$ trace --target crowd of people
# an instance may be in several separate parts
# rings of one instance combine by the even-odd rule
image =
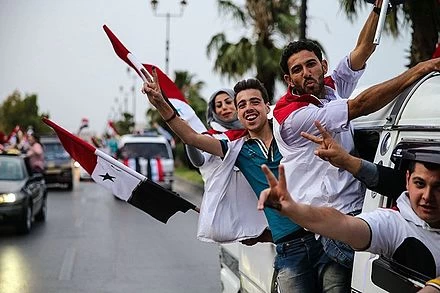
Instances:
[[[26,154],[29,158],[29,163],[32,170],[34,172],[42,173],[44,170],[45,161],[44,156],[44,151],[43,147],[40,142],[39,137],[34,131],[30,125],[25,132],[18,126],[13,129],[9,135],[6,135],[2,132],[0,132],[0,153],[15,154]]]
[[[267,228],[256,237],[242,237],[243,227],[230,231],[231,237],[247,245],[268,241],[275,244],[277,253],[274,261],[279,292],[350,292],[354,250],[366,250],[396,258],[401,243],[411,237],[419,238],[432,256],[432,263],[427,275],[433,278],[424,290],[439,289],[437,277],[440,273],[440,197],[440,149],[426,162],[415,159],[406,173],[406,188],[396,201],[400,211],[379,210],[370,214],[361,214],[366,184],[368,188],[390,189],[377,182],[383,182],[382,168],[356,162],[358,168],[344,164],[332,158],[346,157],[355,152],[351,120],[375,112],[389,103],[419,78],[433,71],[440,71],[440,58],[424,61],[394,78],[369,88],[353,99],[348,100],[366,67],[366,62],[375,50],[372,40],[379,16],[373,10],[359,35],[355,49],[342,59],[333,72],[327,75],[329,66],[320,49],[313,41],[302,40],[289,43],[284,49],[280,63],[288,88],[286,94],[279,99],[273,111],[273,120],[268,120],[269,100],[264,84],[253,78],[238,81],[232,91],[224,89],[214,93],[209,102],[208,117],[213,129],[207,133],[199,134],[177,116],[162,95],[155,70],[152,79],[144,83],[143,90],[165,121],[187,146],[187,151],[194,165],[199,167],[205,181],[204,199],[222,196],[226,193],[244,193],[233,179],[236,167],[251,187],[245,190],[259,199],[258,208],[263,211],[267,221]],[[320,143],[320,151],[315,151],[316,145],[308,140]],[[247,221],[241,225],[252,226],[252,221]],[[400,237],[387,239],[393,233]],[[246,227],[251,234],[254,227]],[[401,184],[396,183],[396,188],[402,188]],[[320,132],[323,138],[316,137]],[[204,212],[202,203],[201,218]]]

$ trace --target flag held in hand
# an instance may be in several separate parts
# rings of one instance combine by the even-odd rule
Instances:
[[[178,211],[185,212],[191,209],[198,211],[196,206],[179,196],[178,194],[166,189],[126,166],[120,162],[76,136],[47,118],[42,118],[43,122],[54,129],[66,151],[89,173],[94,181],[99,184],[112,191],[114,195],[147,213],[156,219],[164,223],[173,215]]]
[[[151,75],[153,66],[156,67],[157,77],[164,96],[172,105],[183,120],[187,121],[194,130],[200,133],[206,132],[207,130],[205,126],[188,103],[185,97],[180,90],[172,80],[156,66],[149,64],[141,64],[135,57],[122,43],[108,27],[105,24],[103,27],[117,55],[125,62],[136,71],[137,74],[141,77],[144,82],[148,79],[153,79]]]

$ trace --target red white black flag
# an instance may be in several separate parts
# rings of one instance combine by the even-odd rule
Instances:
[[[160,86],[164,95],[176,110],[178,114],[183,120],[187,121],[192,128],[199,133],[205,132],[206,128],[202,122],[197,116],[195,112],[188,103],[185,97],[173,81],[155,65]],[[143,64],[136,59],[135,57],[122,43],[106,25],[102,27],[109,38],[116,53],[120,58],[136,71],[137,74],[141,77],[144,82],[147,81],[147,77],[153,79],[151,75],[153,64]]]
[[[75,160],[89,173],[94,181],[99,184],[112,191],[114,195],[147,213],[156,219],[164,223],[173,215],[178,211],[185,212],[191,209],[198,211],[198,209],[195,205],[180,197],[178,194],[166,189],[126,166],[120,162],[76,136],[47,118],[42,118],[43,122],[52,127],[58,136],[64,148],[71,156]]]

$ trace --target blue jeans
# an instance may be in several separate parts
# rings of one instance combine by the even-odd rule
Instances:
[[[321,236],[320,239],[327,257],[332,261],[320,270],[320,283],[322,284],[323,292],[332,293],[351,292],[351,281],[354,253],[353,249],[347,244],[324,237]]]
[[[326,266],[329,261],[328,257],[324,253],[322,245],[320,241],[315,239],[315,235],[311,233],[303,237],[282,243],[276,245],[276,254],[274,266],[278,274],[277,278],[279,293],[298,292],[303,293],[316,292],[320,292],[320,282],[318,274],[319,269]]]

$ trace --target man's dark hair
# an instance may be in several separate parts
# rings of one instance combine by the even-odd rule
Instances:
[[[431,171],[436,171],[440,170],[440,164],[432,163],[428,162],[414,161],[409,161],[407,170],[409,171],[409,174],[411,174],[414,172],[415,166],[416,163],[420,163],[424,165],[425,168]]]
[[[248,78],[250,79],[245,79],[240,81],[235,85],[233,89],[235,93],[234,99],[234,103],[236,107],[237,106],[236,102],[236,98],[238,93],[244,90],[251,89],[255,89],[260,91],[262,95],[262,97],[265,103],[270,103],[267,91],[263,84],[257,79],[253,78]]]
[[[303,39],[305,40],[300,40],[292,42],[289,43],[283,50],[280,62],[280,65],[284,73],[285,74],[289,74],[289,70],[288,65],[287,63],[289,58],[294,54],[299,52],[305,50],[312,52],[318,57],[319,61],[322,61],[322,52],[320,47],[314,41]]]

